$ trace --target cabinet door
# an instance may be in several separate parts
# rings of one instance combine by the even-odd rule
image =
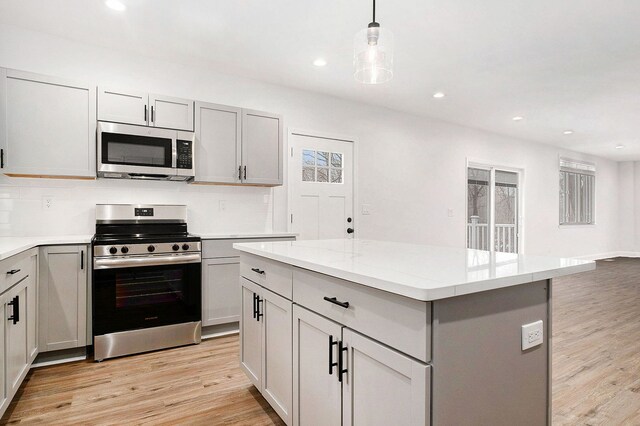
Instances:
[[[0,414],[3,414],[9,403],[7,396],[6,375],[5,376],[6,366],[6,341],[5,337],[6,330],[10,323],[6,319],[10,315],[7,315],[7,299],[5,295],[0,298],[0,316],[3,320],[3,323],[0,327]]]
[[[255,316],[257,298],[261,293],[261,288],[257,285],[243,278],[240,279],[241,297],[240,338],[240,360],[241,368],[247,375],[256,388],[261,391],[262,385],[262,322]]]
[[[96,150],[96,139],[95,87],[65,80],[12,70],[6,70],[6,74],[0,87],[0,102],[5,110],[3,117],[7,124],[1,127],[2,139],[3,172],[8,174],[89,177],[95,178]]]
[[[238,257],[231,258],[209,259],[203,260],[202,266],[203,270],[202,277],[202,296],[203,303],[202,322],[203,326],[208,326],[239,321],[240,311],[240,292],[238,292],[238,281],[240,274],[240,262]]]
[[[428,425],[430,421],[430,372],[429,367],[359,334],[345,328],[343,332],[343,341],[347,348],[346,358],[347,380],[343,384],[343,425]]]
[[[303,308],[295,304],[293,312],[293,340],[294,356],[293,389],[294,394],[293,409],[293,424],[303,426],[312,424],[320,426],[332,426],[341,424],[341,408],[342,386],[338,379],[337,361],[338,357],[338,343],[341,339],[342,326]]]
[[[200,102],[196,102],[196,117],[195,121],[196,145],[196,175],[195,180],[199,182],[226,183],[238,183],[242,180],[239,168],[241,164],[241,132],[242,110],[238,108]]]
[[[261,299],[258,305],[259,311],[262,315],[263,327],[263,365],[262,394],[287,425],[291,424],[292,406],[292,374],[293,370],[292,355],[292,302],[268,290],[263,289]]]
[[[194,131],[194,101],[178,98],[154,94],[149,94],[149,104],[150,108],[149,125],[156,127],[190,131]]]
[[[50,246],[42,249],[41,269],[39,299],[39,348],[41,352],[86,346],[87,272],[86,246]]]
[[[5,308],[7,315],[5,318],[6,342],[6,386],[8,395],[13,396],[18,389],[25,374],[29,366],[29,360],[27,350],[27,290],[27,282],[30,277],[26,277],[8,292]]]
[[[242,152],[243,182],[252,184],[282,185],[282,119],[280,115],[247,110],[243,110],[242,125]]]
[[[98,120],[139,125],[147,125],[149,121],[149,108],[148,103],[149,97],[147,93],[132,91],[126,91],[100,87],[98,89]]]

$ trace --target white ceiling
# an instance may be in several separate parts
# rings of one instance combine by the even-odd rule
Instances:
[[[177,62],[214,66],[217,70],[432,117],[521,138],[556,145],[619,160],[640,159],[640,69],[640,1],[628,0],[428,0],[378,0],[377,20],[395,34],[395,70],[392,82],[377,87],[355,83],[352,74],[353,35],[370,21],[370,0],[121,0],[128,6],[124,14],[108,9],[102,0],[0,0],[0,22],[102,46],[117,48]],[[316,57],[324,57],[329,64],[322,69],[311,65]],[[437,101],[431,95],[442,90],[447,96]],[[520,122],[510,120],[516,114],[526,118]],[[569,128],[575,132],[568,137],[562,133]],[[614,149],[620,143],[625,149]]]

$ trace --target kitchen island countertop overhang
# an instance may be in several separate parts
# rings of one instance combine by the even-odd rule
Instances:
[[[591,270],[595,269],[595,262],[577,259],[493,252],[460,248],[358,239],[336,239],[281,242],[243,243],[233,244],[237,250],[392,293],[423,301],[430,301],[528,283]]]

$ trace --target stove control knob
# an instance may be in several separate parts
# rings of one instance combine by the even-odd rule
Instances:
[[[182,245],[182,249],[185,250],[189,250],[190,246],[189,245],[185,243],[185,244]]]
[[[128,253],[129,249],[128,247],[124,246],[121,249],[121,253],[125,254]]]
[[[117,252],[118,251],[116,247],[111,247],[109,250],[110,253],[112,254],[116,254]]]
[[[173,244],[172,248],[174,251],[178,251],[180,248],[181,247],[177,244]]]
[[[155,246],[151,245],[149,245],[147,249],[150,252],[154,252],[155,250]]]

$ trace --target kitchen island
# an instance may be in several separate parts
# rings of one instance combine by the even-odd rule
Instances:
[[[241,252],[241,368],[287,424],[302,425],[377,424],[446,425],[483,424],[500,425],[542,425],[550,423],[551,397],[551,294],[552,278],[595,269],[595,262],[390,242],[345,239],[335,240],[240,244],[233,245]]]

